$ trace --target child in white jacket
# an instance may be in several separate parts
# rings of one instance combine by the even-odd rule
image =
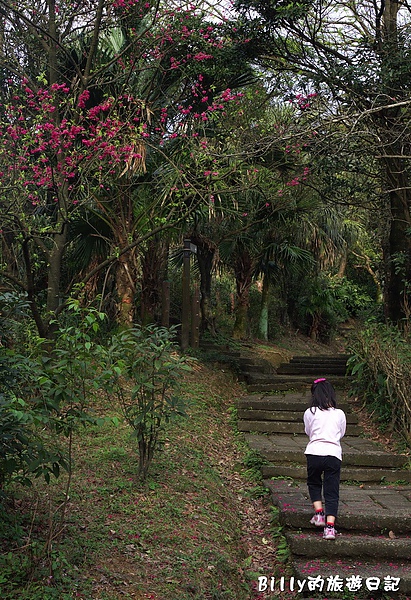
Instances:
[[[307,459],[307,485],[315,513],[311,520],[314,525],[324,527],[323,539],[334,540],[336,536],[335,523],[338,511],[340,476],[342,457],[342,451],[340,441],[346,430],[346,417],[344,412],[336,407],[336,396],[333,386],[324,377],[314,381],[311,388],[312,399],[310,408],[305,411],[304,416],[305,431],[309,438],[305,452]],[[322,492],[324,496],[325,513],[323,507]]]

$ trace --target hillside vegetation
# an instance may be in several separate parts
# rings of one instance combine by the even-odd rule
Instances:
[[[191,372],[185,375],[184,388],[190,403],[188,416],[168,427],[163,446],[156,456],[147,480],[142,484],[136,481],[136,450],[126,425],[106,422],[104,426],[80,431],[75,438],[73,478],[68,503],[64,503],[65,479],[63,475],[48,486],[38,478],[32,488],[16,489],[14,502],[4,502],[1,563],[2,599],[26,598],[32,600],[80,598],[87,600],[113,600],[119,598],[148,598],[160,600],[224,599],[241,600],[258,597],[255,582],[259,574],[284,574],[283,547],[269,501],[259,479],[258,460],[249,452],[236,431],[234,400],[245,391],[233,374],[217,363],[207,364],[197,361]],[[100,399],[96,409],[102,417],[114,413],[111,398]]]

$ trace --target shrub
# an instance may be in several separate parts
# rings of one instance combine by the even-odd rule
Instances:
[[[329,341],[339,324],[352,317],[358,317],[376,308],[375,302],[361,288],[345,277],[332,277],[324,274],[320,275],[304,282],[304,285],[299,287],[304,291],[297,295],[297,307],[299,323],[306,323],[309,336],[322,341]]]
[[[351,317],[355,317],[368,312],[375,308],[375,302],[364,289],[359,286],[346,277],[334,277],[330,279],[330,287],[336,302],[336,308],[339,308],[339,320],[345,320]]]
[[[43,409],[36,403],[32,401],[33,383],[39,375],[38,365],[27,358],[11,351],[4,351],[0,361],[0,489],[6,482],[11,479],[25,485],[30,485],[32,476],[37,477],[43,475],[48,482],[51,474],[58,477],[61,467],[67,468],[67,464],[63,453],[55,447],[48,447],[41,437],[39,432],[48,422],[48,418]]]
[[[348,373],[352,375],[353,381],[351,393],[360,396],[375,414],[382,428],[398,432],[406,439],[407,443],[411,444],[411,406],[409,394],[411,387],[411,351],[409,334],[402,332],[398,327],[379,324],[370,324],[362,331],[357,333],[349,349],[351,356],[348,362]]]
[[[183,372],[190,369],[187,357],[179,355],[177,348],[172,338],[173,331],[152,325],[145,328],[136,326],[113,336],[108,352],[108,358],[112,372],[110,391],[117,397],[125,420],[132,429],[138,442],[139,454],[138,477],[144,481],[165,424],[177,417],[185,415],[185,403],[178,392],[181,385]]]
[[[29,311],[28,301],[24,295],[13,292],[2,292],[0,295],[0,348],[12,346],[16,341],[27,335],[27,315]]]
[[[90,402],[93,393],[101,388],[107,376],[103,366],[104,350],[94,339],[104,315],[92,309],[83,309],[77,301],[70,301],[68,308],[73,323],[57,329],[53,344],[48,340],[37,340],[35,356],[31,358],[3,348],[0,358],[0,484],[4,484],[8,477],[29,485],[32,477],[44,476],[48,483],[51,476],[59,477],[61,467],[70,471],[71,465],[71,445],[73,432],[80,426],[98,422],[91,409]],[[68,438],[67,451],[60,449],[62,436]]]
[[[345,319],[340,317],[341,311],[341,302],[336,298],[330,285],[330,281],[327,276],[321,275],[306,282],[304,289],[298,299],[298,309],[302,318],[307,322],[308,328],[308,334],[313,340],[328,341],[338,322]]]

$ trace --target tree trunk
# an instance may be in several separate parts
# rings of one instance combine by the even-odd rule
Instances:
[[[118,325],[125,327],[131,327],[134,321],[135,301],[135,281],[134,270],[130,265],[129,255],[130,254],[119,256],[116,274],[116,288],[118,299],[117,309],[118,313]]]
[[[388,245],[385,254],[386,273],[385,294],[385,309],[386,317],[392,322],[397,323],[406,316],[409,303],[411,279],[411,241],[408,234],[411,224],[409,204],[408,182],[404,174],[399,171],[399,165],[390,163],[387,167],[389,180],[396,186],[389,194],[391,219],[389,226]]]
[[[196,255],[200,273],[200,303],[201,323],[200,328],[201,332],[208,332],[214,335],[216,334],[215,325],[215,319],[212,308],[211,287],[212,289],[212,272],[214,264],[216,249],[215,244],[209,240],[198,235],[192,234],[190,238],[197,247],[197,253]]]
[[[58,200],[58,216],[56,226],[58,233],[54,234],[53,239],[53,246],[49,254],[48,282],[46,308],[49,320],[60,304],[62,261],[67,242],[67,211],[68,203],[67,184],[63,182]],[[48,1],[48,27],[50,36],[48,49],[49,85],[57,84],[58,74],[57,47],[55,40],[57,39],[56,18],[56,4],[55,0]],[[60,124],[60,116],[59,107],[56,105],[53,115],[53,119],[56,124]],[[64,160],[63,153],[59,153],[57,161],[62,164]]]
[[[163,240],[152,238],[148,242],[146,251],[141,259],[141,302],[140,311],[142,324],[146,325],[150,323],[160,322],[162,291],[162,282],[166,274],[166,267],[168,255],[168,244]]]
[[[26,270],[27,290],[27,297],[32,315],[36,324],[39,335],[42,338],[46,338],[48,332],[46,322],[42,317],[39,309],[35,293],[35,288],[29,246],[29,240],[25,239],[22,245],[22,251]]]
[[[239,248],[237,257],[235,263],[236,288],[237,294],[235,312],[235,321],[233,331],[233,339],[246,339],[248,336],[249,322],[248,314],[249,304],[249,294],[252,283],[254,268],[252,259],[245,248]]]
[[[400,2],[399,0],[385,0],[383,7],[383,17],[382,21],[383,25],[383,45],[387,45],[387,42],[397,44],[397,30],[398,14]]]
[[[260,317],[259,324],[259,332],[260,338],[264,340],[268,340],[268,323],[269,313],[270,285],[269,278],[264,274],[263,279],[261,294],[262,292],[261,299]]]
[[[409,299],[411,280],[411,244],[409,233],[411,224],[410,213],[410,184],[407,172],[407,165],[402,157],[404,149],[400,138],[400,134],[406,125],[398,107],[382,109],[379,118],[380,136],[383,153],[382,165],[385,172],[389,198],[390,218],[388,238],[388,245],[385,252],[386,278],[385,287],[385,310],[386,316],[390,321],[397,323],[406,316]],[[379,46],[382,68],[382,73],[388,73],[388,78],[385,84],[385,91],[387,99],[394,96],[399,100],[398,96],[401,92],[401,82],[392,75],[393,66],[392,61],[401,51],[398,41],[398,14],[400,3],[396,0],[386,0],[383,5],[382,26],[382,36]]]
[[[63,255],[66,247],[67,239],[67,225],[63,224],[61,228],[61,233],[56,234],[53,238],[53,247],[50,253],[49,258],[48,283],[47,296],[47,312],[51,314],[55,312],[60,303],[60,286],[62,262]]]
[[[235,320],[232,337],[235,339],[246,339],[248,336],[248,324],[249,320],[248,316],[249,302],[249,287],[243,289],[242,295],[237,297],[237,303],[235,311]]]
[[[348,257],[348,253],[346,249],[345,249],[341,257],[341,259],[337,275],[338,278],[342,278],[345,276],[347,265]]]
[[[321,319],[320,315],[318,313],[314,313],[312,317],[312,322],[310,327],[309,336],[313,341],[318,341],[319,334],[319,330]]]

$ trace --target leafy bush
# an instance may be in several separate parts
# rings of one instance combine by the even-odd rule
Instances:
[[[0,295],[0,347],[8,347],[22,335],[22,323],[25,319],[29,311],[26,296],[12,292],[2,292]],[[27,329],[25,333],[27,335]]]
[[[96,390],[101,389],[107,375],[104,366],[105,351],[96,341],[103,315],[94,310],[81,307],[77,301],[71,301],[62,326],[56,328],[54,341],[36,339],[36,351],[31,358],[3,348],[0,357],[0,486],[8,492],[15,488],[5,485],[12,481],[29,486],[35,477],[43,477],[48,484],[52,476],[58,478],[62,468],[69,473],[65,480],[63,502],[59,493],[58,506],[55,510],[50,507],[47,522],[39,533],[25,524],[13,523],[11,506],[5,493],[0,500],[0,537],[2,541],[0,557],[0,583],[3,598],[16,598],[15,589],[19,587],[18,598],[67,598],[72,596],[60,591],[60,584],[65,585],[69,566],[64,555],[57,547],[64,525],[72,479],[72,457],[73,437],[80,427],[105,422],[93,413],[93,401]],[[46,539],[37,540],[37,533],[44,534]],[[32,337],[30,347],[34,350]]]
[[[308,335],[315,340],[327,341],[330,337],[338,322],[345,320],[341,316],[342,307],[340,302],[335,296],[331,287],[329,278],[325,276],[319,276],[306,282],[303,293],[298,298],[298,310],[301,316],[307,323]]]
[[[4,351],[0,361],[0,489],[4,486],[7,480],[12,479],[24,485],[29,485],[33,476],[37,477],[43,474],[48,482],[51,473],[57,477],[61,466],[67,466],[64,456],[57,448],[47,448],[39,433],[41,429],[47,422],[44,412],[37,404],[30,401],[33,388],[33,382],[39,374],[38,365],[27,358],[10,351]]]
[[[103,386],[105,381],[109,375],[105,370],[105,349],[96,340],[101,323],[106,316],[95,309],[82,307],[78,300],[73,300],[68,303],[69,320],[68,324],[57,329],[51,352],[47,352],[48,340],[41,340],[39,357],[40,367],[40,376],[37,381],[38,391],[38,401],[48,410],[56,412],[58,419],[54,424],[57,433],[62,433],[67,437],[78,427],[82,425],[95,424],[96,420],[92,408],[92,400],[94,396]]]
[[[108,358],[112,374],[110,391],[118,398],[123,415],[138,441],[139,454],[138,477],[144,480],[146,476],[165,424],[174,419],[185,414],[185,403],[178,392],[181,385],[183,372],[190,369],[187,357],[179,355],[170,330],[152,325],[145,328],[137,326],[113,336],[108,352]]]
[[[108,374],[104,371],[104,350],[94,339],[104,315],[92,309],[83,309],[77,301],[70,301],[68,309],[71,315],[72,324],[57,329],[55,339],[51,346],[50,340],[37,340],[36,355],[31,358],[4,348],[0,359],[0,485],[4,485],[7,478],[29,485],[32,477],[43,476],[48,483],[51,476],[58,477],[61,469],[71,470],[71,438],[77,427],[100,422],[91,411],[91,399],[95,391],[101,388]],[[62,450],[61,435],[69,439],[67,450]]]
[[[78,300],[71,300],[68,304],[68,317],[64,321],[68,324],[57,329],[51,351],[47,352],[50,340],[41,340],[39,345],[40,351],[38,356],[39,374],[36,380],[37,395],[31,400],[42,413],[48,430],[56,435],[59,444],[63,438],[68,439],[65,463],[57,462],[53,474],[58,476],[58,465],[62,464],[72,476],[72,452],[73,436],[80,427],[103,424],[104,419],[97,416],[93,409],[93,398],[103,387],[110,374],[105,367],[106,350],[97,342],[100,326],[106,316],[95,309],[82,306]],[[49,479],[47,472],[44,472],[45,479]],[[68,496],[70,477],[66,491]]]
[[[345,277],[332,277],[322,274],[305,282],[299,289],[305,290],[297,296],[297,309],[300,321],[305,321],[308,333],[313,339],[318,339],[322,341],[328,341],[337,326],[351,317],[357,317],[375,307],[375,302],[361,288]]]
[[[375,301],[359,286],[346,277],[335,277],[330,279],[330,283],[329,284],[337,304],[340,320],[345,320],[351,317],[355,317],[367,312],[375,306]]]
[[[396,431],[406,439],[407,443],[411,445],[411,404],[409,392],[411,388],[411,350],[409,334],[403,332],[397,327],[380,324],[371,324],[364,330],[356,334],[349,349],[351,356],[348,362],[348,372],[353,378],[351,393],[357,395],[363,399],[377,418],[382,428]]]

